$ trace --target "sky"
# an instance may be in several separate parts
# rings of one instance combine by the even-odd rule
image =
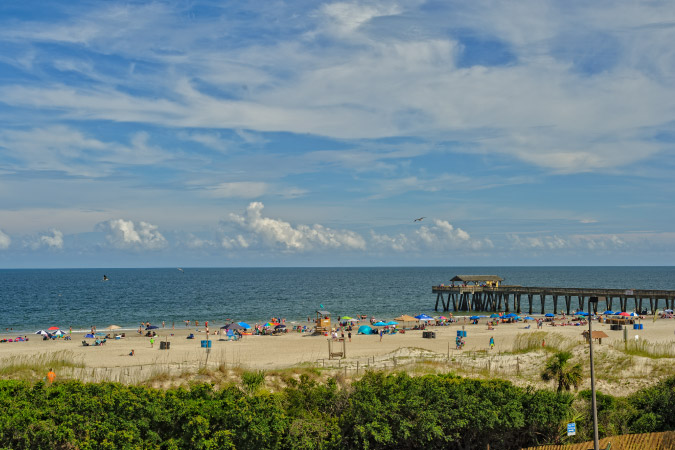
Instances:
[[[675,257],[675,3],[668,1],[395,1],[332,2],[310,1],[9,1],[0,2],[0,268],[108,267],[672,265]]]

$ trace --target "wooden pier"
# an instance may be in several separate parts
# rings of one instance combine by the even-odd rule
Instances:
[[[450,281],[460,281],[460,286],[450,285],[433,286],[432,291],[436,296],[435,310],[439,311],[439,303],[443,312],[452,311],[479,311],[496,312],[500,311],[522,313],[525,306],[529,315],[535,313],[535,305],[540,306],[539,313],[546,314],[546,301],[549,297],[553,306],[553,313],[560,312],[558,305],[563,306],[567,314],[572,314],[572,308],[590,312],[588,308],[593,307],[593,313],[609,310],[615,311],[613,307],[618,306],[617,312],[625,312],[634,310],[641,312],[649,305],[649,312],[654,313],[659,307],[661,300],[665,302],[665,309],[673,309],[675,305],[675,290],[602,289],[586,288],[532,287],[500,285],[502,279],[493,275],[458,275]],[[589,297],[598,297],[599,303],[588,303]],[[476,284],[463,284],[470,281]]]

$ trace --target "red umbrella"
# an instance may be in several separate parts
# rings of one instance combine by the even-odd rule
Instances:
[[[48,328],[48,332],[49,331],[59,330],[60,328],[56,326],[51,326],[53,327]]]
[[[625,316],[630,316],[630,313],[624,312],[622,312],[618,315]]]

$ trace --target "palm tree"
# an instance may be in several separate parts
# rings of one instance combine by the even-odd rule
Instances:
[[[551,356],[547,362],[544,370],[540,376],[544,381],[557,380],[558,384],[557,392],[561,392],[564,388],[568,392],[573,385],[576,391],[582,380],[582,367],[579,363],[572,366],[568,361],[571,359],[572,355],[570,352],[562,351]]]

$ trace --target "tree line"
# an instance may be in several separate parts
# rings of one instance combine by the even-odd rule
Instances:
[[[252,449],[477,449],[508,450],[548,443],[564,443],[566,422],[575,420],[579,431],[575,441],[585,441],[592,431],[589,392],[571,393],[518,387],[507,381],[466,379],[449,374],[413,376],[403,373],[370,372],[349,384],[341,384],[334,378],[322,383],[304,374],[299,380],[289,377],[287,387],[275,392],[263,389],[264,373],[248,374],[241,384],[233,384],[217,389],[205,383],[166,390],[112,383],[56,382],[52,385],[13,380],[0,380],[0,449]],[[624,398],[598,393],[598,404],[601,435],[675,430],[675,376]]]

